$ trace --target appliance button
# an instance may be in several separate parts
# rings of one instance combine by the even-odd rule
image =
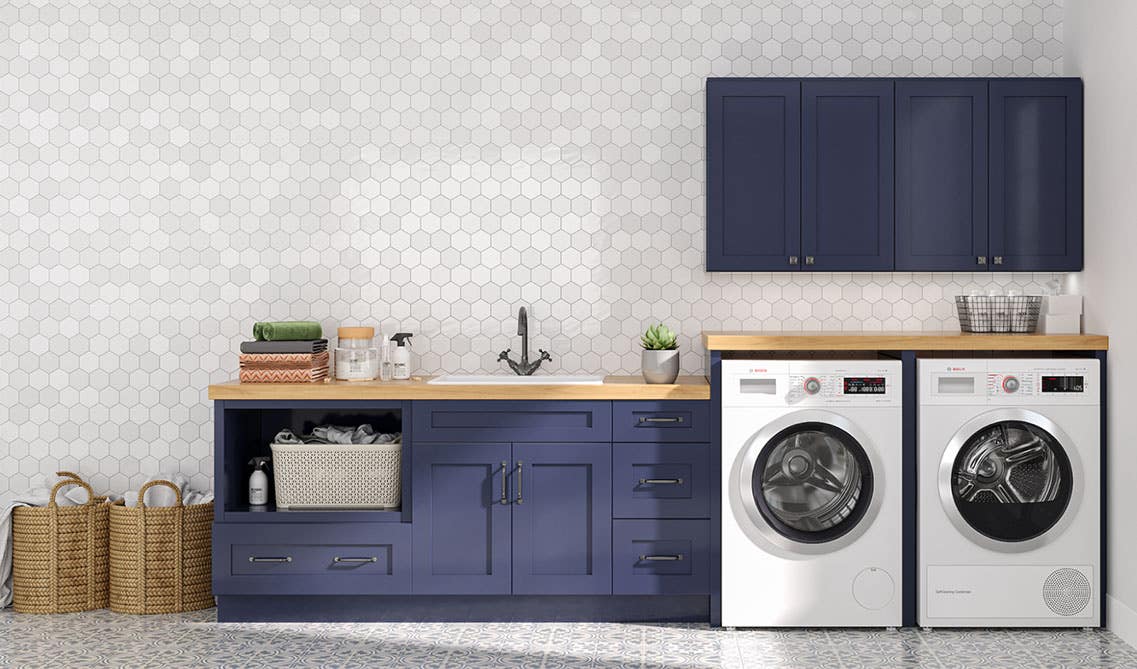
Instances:
[[[1020,381],[1014,376],[1006,376],[1003,381],[1002,386],[1004,391],[1008,393],[1014,393],[1020,389]]]
[[[804,389],[807,394],[814,395],[818,393],[821,389],[821,382],[815,377],[810,377],[805,380],[804,385]]]

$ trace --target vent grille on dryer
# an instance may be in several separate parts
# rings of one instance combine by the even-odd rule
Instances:
[[[1062,616],[1073,616],[1083,611],[1090,601],[1091,595],[1091,585],[1088,579],[1081,571],[1070,568],[1062,568],[1054,571],[1047,578],[1043,587],[1043,597],[1046,604],[1051,611]]]

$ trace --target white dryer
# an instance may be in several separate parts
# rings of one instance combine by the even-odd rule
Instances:
[[[918,506],[919,624],[926,626],[1100,626],[1100,371],[1097,359],[919,359],[918,458]]]
[[[902,418],[901,367],[898,361],[779,361],[727,360],[722,362],[722,625],[727,626],[899,626],[902,622]]]

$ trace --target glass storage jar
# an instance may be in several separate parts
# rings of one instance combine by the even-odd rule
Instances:
[[[379,372],[380,351],[374,344],[375,331],[374,327],[339,327],[337,333],[338,341],[335,350],[334,366],[336,379],[348,381],[364,381],[377,379]]]

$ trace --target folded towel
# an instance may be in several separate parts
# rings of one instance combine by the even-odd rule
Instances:
[[[328,367],[326,366],[310,369],[251,369],[247,368],[239,370],[239,378],[241,383],[314,383],[324,381],[328,374]]]
[[[243,354],[239,356],[240,369],[309,369],[329,366],[329,353],[325,351],[319,353],[297,353]]]
[[[257,341],[310,340],[323,338],[322,328],[319,323],[308,321],[289,321],[285,322],[259,322],[254,324],[253,336]]]
[[[328,345],[327,339],[316,339],[312,340],[278,341],[248,341],[240,343],[240,352],[246,354],[281,354],[304,353],[316,353],[327,351]]]

